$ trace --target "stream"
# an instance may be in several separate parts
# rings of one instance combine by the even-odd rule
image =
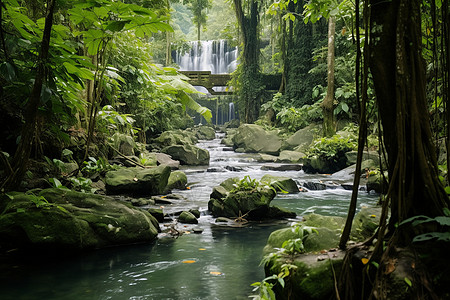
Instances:
[[[306,174],[302,171],[262,171],[261,166],[278,165],[273,163],[262,163],[255,161],[255,155],[235,153],[219,144],[225,134],[218,133],[213,141],[201,141],[197,145],[210,151],[210,165],[202,167],[182,167],[187,176],[190,189],[173,191],[182,195],[187,199],[167,205],[164,209],[169,214],[188,209],[199,209],[201,213],[198,225],[176,225],[185,229],[185,234],[176,239],[163,236],[152,244],[133,245],[103,249],[60,258],[50,258],[30,255],[19,263],[0,262],[0,299],[194,299],[249,299],[252,290],[251,283],[262,280],[264,276],[263,268],[259,264],[262,257],[262,250],[271,232],[277,229],[288,226],[291,221],[280,221],[269,223],[251,223],[234,227],[217,224],[207,212],[207,205],[212,188],[231,176],[242,178],[247,175],[258,180],[265,174],[290,177],[300,183],[319,180],[332,183],[350,182],[349,178],[341,178],[331,175],[316,175]],[[346,216],[351,193],[337,184],[333,188],[296,194],[279,194],[271,204],[293,210],[300,216],[312,212],[327,215]],[[359,192],[358,206],[375,204],[379,198],[364,192]],[[194,226],[203,230],[201,234],[191,233]]]

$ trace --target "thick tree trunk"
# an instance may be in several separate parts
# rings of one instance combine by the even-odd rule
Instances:
[[[388,157],[388,165],[390,189],[391,213],[389,228],[394,232],[396,224],[410,217],[422,214],[432,217],[443,214],[443,208],[448,206],[448,198],[438,177],[436,154],[432,137],[426,99],[426,73],[423,59],[421,55],[421,29],[420,4],[418,0],[405,0],[388,2],[381,0],[371,0],[371,24],[373,29],[370,44],[371,49],[370,66],[373,78],[383,129],[383,135]],[[412,238],[408,232],[399,230],[400,240],[407,243]]]
[[[27,165],[30,155],[36,127],[37,116],[40,103],[40,97],[43,85],[46,75],[46,62],[48,57],[53,19],[55,0],[49,0],[41,46],[41,50],[39,54],[37,70],[34,83],[24,115],[25,119],[25,123],[22,129],[20,141],[14,156],[12,164],[13,173],[9,174],[2,186],[3,189],[10,190],[18,187],[25,173]]]
[[[260,105],[260,100],[262,88],[259,66],[259,45],[258,24],[259,10],[258,1],[252,0],[249,5],[250,9],[250,15],[246,17],[243,11],[241,0],[233,0],[237,19],[241,29],[244,46],[240,70],[241,70],[239,80],[241,84],[241,90],[239,91],[240,101],[244,106],[244,121],[247,123],[252,123],[258,118]]]
[[[333,136],[335,134],[334,113],[334,76],[335,54],[335,30],[336,20],[334,16],[330,16],[328,23],[328,44],[327,67],[327,94],[321,105],[323,112],[323,130],[324,136],[329,137]]]

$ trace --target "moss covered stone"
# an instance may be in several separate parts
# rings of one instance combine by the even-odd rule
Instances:
[[[160,166],[148,169],[132,168],[124,168],[117,170],[107,172],[105,180],[107,193],[112,194],[120,194],[124,193],[138,195],[155,195],[162,194],[166,188],[171,171],[168,166]]]
[[[182,171],[172,171],[168,179],[168,183],[165,190],[168,191],[172,190],[173,189],[185,189],[187,182],[187,178],[186,174]]]
[[[269,185],[274,188],[277,192],[298,193],[299,193],[299,189],[297,185],[293,179],[286,177],[270,175],[271,174],[266,174],[261,178],[261,182]]]
[[[155,239],[159,229],[159,225],[155,218],[147,212],[133,208],[130,204],[112,199],[104,196],[57,189],[46,189],[32,195],[20,193],[12,194],[13,199],[4,197],[2,211],[0,215],[0,239],[2,240],[3,250],[13,247],[18,248],[39,248],[53,250],[61,249],[78,250],[142,242],[149,242]],[[40,206],[36,207],[36,201],[40,201]]]
[[[233,137],[234,147],[244,149],[244,152],[249,153],[264,153],[278,155],[280,151],[281,145],[281,140],[278,135],[272,132],[267,132],[260,126],[253,124],[242,124],[238,129],[236,133]]]
[[[206,150],[190,144],[185,144],[181,145],[174,145],[163,148],[162,152],[172,156],[172,158],[178,160],[181,164],[188,165],[209,165],[210,156],[208,151]]]

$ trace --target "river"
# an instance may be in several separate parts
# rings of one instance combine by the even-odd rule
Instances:
[[[199,146],[209,150],[211,155],[210,166],[183,168],[187,175],[190,189],[173,192],[182,195],[187,199],[165,207],[166,212],[170,213],[191,208],[199,209],[201,213],[199,224],[194,226],[203,230],[201,234],[192,233],[193,225],[177,225],[186,232],[177,239],[163,237],[151,244],[125,246],[98,250],[70,256],[56,257],[29,256],[18,262],[2,262],[0,268],[0,299],[103,299],[249,299],[252,289],[249,284],[264,278],[264,270],[259,264],[262,257],[261,253],[270,233],[276,229],[288,226],[289,221],[266,223],[253,223],[243,226],[232,227],[216,224],[213,219],[207,212],[207,203],[213,187],[229,177],[243,177],[248,174],[251,178],[259,179],[265,174],[269,173],[274,175],[290,177],[300,183],[308,181],[338,182],[342,179],[331,176],[306,174],[302,171],[262,171],[261,166],[274,164],[257,162],[254,155],[236,153],[219,145],[223,134],[218,134],[213,141],[200,141]],[[287,195],[282,193],[272,201],[273,204],[296,212],[299,216],[313,212],[326,215],[345,216],[352,193],[337,185],[332,189]],[[373,205],[377,202],[377,197],[361,192],[359,197],[358,206]],[[223,168],[229,166],[235,167],[238,171],[230,171]]]

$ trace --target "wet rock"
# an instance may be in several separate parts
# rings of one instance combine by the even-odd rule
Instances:
[[[154,217],[155,217],[157,221],[161,223],[162,222],[164,221],[164,214],[162,209],[156,208],[149,208],[147,211]]]
[[[237,148],[241,148],[247,153],[262,153],[273,154],[277,155],[279,153],[281,146],[281,140],[278,135],[272,132],[266,132],[262,127],[255,124],[242,124],[238,129],[236,133],[233,137],[234,147]]]
[[[208,172],[215,173],[220,172],[224,172],[225,170],[224,168],[220,167],[211,167],[206,170]]]
[[[280,207],[275,206],[271,206],[270,208],[269,206],[268,218],[271,219],[283,219],[294,218],[297,216],[296,213]]]
[[[146,211],[134,208],[130,203],[115,200],[110,197],[59,189],[47,189],[39,192],[36,196],[19,193],[12,193],[14,199],[12,200],[5,196],[1,199],[0,234],[3,249],[13,248],[28,249],[42,249],[48,252],[61,250],[74,251],[118,245],[143,242],[149,242],[155,239],[158,233],[159,225],[156,219]],[[31,197],[45,197],[49,204],[43,204],[39,208],[33,203]]]
[[[363,161],[368,160],[372,160],[379,168],[379,155],[377,152],[373,151],[364,151],[363,154]],[[357,158],[357,151],[351,151],[346,153],[345,154],[346,158],[349,166],[350,165],[356,164]]]
[[[241,172],[245,170],[241,167],[230,166],[226,166],[225,169],[233,172]]]
[[[327,186],[326,185],[326,184],[319,182],[305,182],[304,184],[303,182],[303,187],[309,190],[325,190]]]
[[[260,220],[266,218],[268,213],[271,200],[275,197],[276,193],[272,189],[266,188],[261,188],[263,189],[248,191],[241,191],[230,193],[228,193],[226,197],[221,199],[216,199],[212,198],[208,203],[208,208],[214,217],[219,217],[221,216],[231,218],[243,217],[248,220]]]
[[[380,173],[376,173],[376,174],[369,176],[368,180],[366,184],[367,191],[369,192],[373,191],[377,193],[387,193],[387,187],[388,187],[387,183],[384,183],[383,185],[383,178],[381,174]]]
[[[293,151],[285,150],[280,152],[279,156],[276,160],[276,162],[283,162],[296,163],[303,162],[303,158],[307,157],[306,156],[303,152]]]
[[[196,227],[192,229],[195,234],[199,234],[203,233],[204,229],[199,227]]]
[[[162,151],[163,152],[170,155],[175,159],[180,161],[183,165],[208,165],[210,157],[209,152],[206,150],[193,145],[186,144],[184,145],[174,145],[163,148]]]
[[[228,190],[228,192],[234,189],[236,184],[239,182],[239,177],[231,177],[233,178],[228,178],[219,185],[223,187],[224,187],[227,192]]]
[[[298,164],[282,164],[280,165],[263,165],[261,168],[261,170],[268,171],[298,171],[302,170],[302,165]]]
[[[157,138],[153,141],[159,144],[161,148],[169,146],[178,145],[193,145],[197,143],[198,141],[194,132],[185,130],[186,131],[180,130],[174,130],[170,131],[165,131]]]
[[[234,151],[234,148],[232,147],[224,147],[223,146],[222,151],[231,151],[229,152]]]
[[[300,152],[304,152],[308,149],[315,137],[319,136],[321,129],[321,125],[312,124],[299,130],[291,136],[285,141],[283,143],[282,150],[295,150]]]
[[[215,137],[215,132],[214,128],[207,126],[201,125],[203,126],[200,126],[193,128],[193,132],[194,131],[197,138],[201,140],[213,140]]]
[[[228,192],[226,188],[222,186],[217,186],[213,187],[213,190],[210,196],[211,199],[215,199],[219,200],[226,197],[228,193]]]
[[[320,255],[311,253],[301,254],[296,256],[288,263],[296,266],[295,275],[290,278],[290,283],[291,289],[275,289],[276,298],[288,299],[290,295],[302,295],[302,299],[329,299],[335,296],[335,276],[339,278],[339,273],[342,268],[345,251],[339,251],[327,252]],[[281,258],[276,260],[272,260],[265,268],[266,276],[282,272],[282,265],[287,263],[285,259]]]
[[[170,168],[166,166],[161,166],[147,169],[135,168],[124,168],[117,170],[107,172],[105,178],[106,190],[108,194],[122,194],[145,195],[155,195],[162,194],[167,186],[168,179],[170,175]]]
[[[137,199],[133,199],[131,200],[131,204],[134,206],[142,206],[151,205],[156,204],[154,203],[156,202],[151,199],[139,198]]]
[[[299,189],[297,185],[293,179],[286,177],[270,175],[271,174],[266,174],[261,178],[261,182],[269,185],[273,188],[278,192],[297,193],[299,193]]]
[[[190,209],[189,212],[193,214],[196,218],[200,218],[200,211],[197,209]]]
[[[260,153],[258,158],[256,159],[260,162],[274,162],[278,159],[277,156],[266,154]]]
[[[167,154],[163,153],[155,153],[156,158],[158,166],[159,165],[168,166],[172,169],[170,170],[175,170],[179,169],[180,162],[177,160],[173,160],[171,156]]]
[[[172,204],[172,201],[168,200],[165,196],[152,196],[151,198],[155,203],[156,204]]]
[[[371,237],[377,228],[379,224],[382,208],[380,207],[363,207],[357,214],[354,218],[352,226],[351,238],[355,240],[363,240]]]
[[[172,171],[168,179],[168,183],[165,190],[167,192],[173,189],[185,189],[187,182],[187,177],[185,173],[181,171]]]
[[[197,224],[198,222],[197,218],[191,212],[183,211],[180,215],[178,219],[178,220],[180,223],[193,224]]]

